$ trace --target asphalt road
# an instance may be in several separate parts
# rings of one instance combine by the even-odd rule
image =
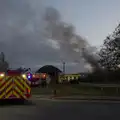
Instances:
[[[35,99],[31,102],[27,103],[23,104],[24,103],[19,104],[18,102],[14,103],[8,103],[4,102],[4,103],[0,105],[0,120],[120,120],[120,102],[118,103],[117,101],[116,103],[112,102],[93,102],[85,101],[87,102],[81,101],[74,101],[76,102],[70,101],[53,101],[41,99]]]

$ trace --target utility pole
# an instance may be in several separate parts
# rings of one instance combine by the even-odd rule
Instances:
[[[63,62],[63,74],[65,74],[65,62]]]
[[[5,57],[3,52],[1,52],[1,59],[3,63],[5,61]]]

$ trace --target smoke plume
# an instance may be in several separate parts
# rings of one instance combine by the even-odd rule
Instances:
[[[92,48],[85,39],[75,33],[75,29],[73,25],[72,24],[68,24],[62,21],[60,13],[55,9],[51,7],[50,7],[46,9],[44,17],[46,27],[45,28],[46,31],[45,32],[46,34],[45,35],[48,39],[52,39],[58,42],[60,46],[61,51],[64,53],[66,53],[67,57],[75,62],[80,62],[81,56],[85,59],[86,63],[87,62],[93,67],[98,69],[99,67],[99,66],[96,59],[95,58],[88,50],[88,48]]]
[[[46,9],[45,10],[46,2],[47,1],[39,0],[0,0],[0,51],[4,52],[6,56],[6,60],[10,62],[10,67],[17,67],[22,66],[22,65],[31,67],[37,65],[44,64],[50,62],[55,62],[57,63],[60,59],[61,55],[59,51],[63,54],[63,59],[67,58],[73,62],[80,62],[82,58],[83,52],[82,48],[86,48],[89,45],[85,39],[75,33],[75,29],[73,25],[72,24],[68,24],[63,21],[62,21],[60,13],[55,9],[50,7]],[[57,45],[57,49],[52,48],[51,46],[52,42],[48,40],[50,39],[56,41]],[[83,58],[86,58],[85,54]],[[85,59],[88,61],[90,59]],[[44,14],[44,18],[43,20],[43,16]],[[54,44],[53,47],[55,46]]]

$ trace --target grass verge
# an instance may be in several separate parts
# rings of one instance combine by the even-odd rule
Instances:
[[[120,96],[120,88],[114,87],[101,87],[103,88],[96,86],[98,87],[92,86],[79,85],[79,84],[77,85],[51,85],[46,88],[36,87],[38,88],[32,88],[32,94],[37,95],[51,95],[53,94],[53,90],[56,89],[57,91],[57,95],[60,96],[65,96],[74,95],[78,95],[93,96]]]

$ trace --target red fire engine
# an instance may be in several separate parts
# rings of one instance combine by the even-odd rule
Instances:
[[[31,74],[31,80],[30,78],[31,84],[31,86],[34,87],[39,86],[41,84],[46,83],[48,76],[46,73],[33,73],[35,74]]]
[[[19,72],[16,70],[8,70],[7,73],[3,72],[0,73],[0,99],[22,99],[27,100],[29,97],[30,99],[31,93],[30,81],[27,79],[27,75],[25,74],[21,74],[21,72]]]

